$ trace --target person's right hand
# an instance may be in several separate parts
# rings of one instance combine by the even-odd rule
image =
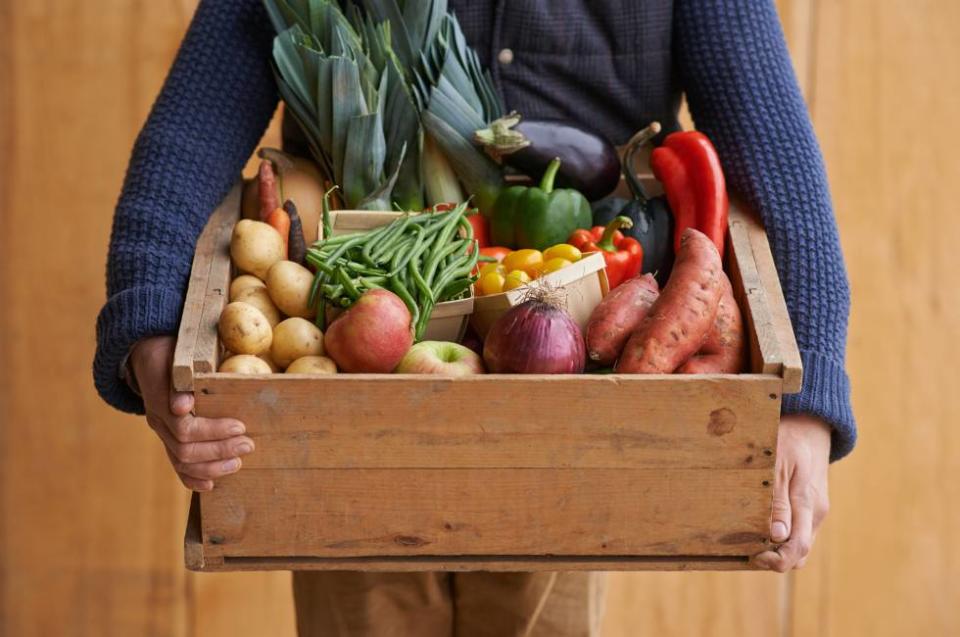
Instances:
[[[240,457],[254,451],[254,442],[244,435],[246,426],[238,420],[229,418],[201,418],[193,415],[194,398],[191,392],[173,392],[170,383],[172,363],[176,340],[169,336],[147,338],[137,344],[131,353],[130,362],[144,400],[147,422],[163,442],[174,469],[186,487],[195,491],[207,491],[213,488],[215,479],[239,471],[241,464]]]

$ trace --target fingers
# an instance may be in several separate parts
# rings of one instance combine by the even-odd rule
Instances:
[[[756,564],[761,567],[783,573],[799,565],[808,555],[812,546],[813,538],[814,503],[809,483],[797,477],[792,483],[797,486],[791,488],[790,505],[792,509],[791,530],[790,538],[775,551],[764,552],[755,558]]]
[[[179,417],[174,416],[165,420],[167,427],[175,440],[181,443],[189,443],[224,440],[242,435],[245,431],[245,427],[242,422],[231,418],[206,418],[194,416],[189,413]]]
[[[791,472],[785,463],[778,462],[774,482],[774,492],[772,504],[770,531],[771,540],[776,543],[786,542],[790,536],[791,530],[792,511],[789,492],[791,481]]]
[[[194,398],[192,393],[188,392],[171,392],[170,395],[169,407],[170,411],[174,416],[181,417],[188,415],[192,411],[194,404]]]
[[[176,463],[174,466],[179,476],[200,480],[214,480],[237,472],[241,468],[242,462],[240,458],[232,458],[227,460],[219,460],[210,462],[192,463]]]

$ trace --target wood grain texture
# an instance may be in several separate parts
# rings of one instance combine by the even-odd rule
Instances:
[[[243,412],[248,433],[256,442],[257,452],[244,459],[245,468],[473,468],[490,467],[669,468],[772,469],[776,430],[772,425],[779,413],[781,381],[775,377],[755,376],[495,376],[448,378],[391,375],[283,376],[252,378],[247,376],[215,374],[197,376],[197,412],[213,418]]]
[[[215,492],[200,495],[205,556],[224,555],[258,557],[294,556],[345,557],[393,555],[750,555],[764,548],[770,497],[769,470],[623,469],[366,469],[344,470],[246,470],[222,480]]]
[[[817,1],[817,66],[811,94],[813,118],[823,146],[851,283],[852,299],[848,362],[861,438],[854,453],[831,469],[831,512],[814,551],[826,553],[797,575],[793,614],[794,635],[847,636],[960,635],[960,554],[956,541],[960,534],[960,484],[960,404],[955,400],[960,339],[960,297],[957,293],[960,223],[953,186],[960,180],[960,133],[952,123],[960,109],[960,75],[951,67],[960,57],[960,3],[947,0],[919,2]],[[886,132],[905,123],[910,134],[898,140]]]
[[[229,238],[238,215],[241,189],[239,183],[229,193],[222,204],[214,212],[198,239],[178,335],[172,370],[172,384],[177,391],[193,391],[193,374],[216,371],[219,353],[215,340],[211,342],[211,325],[214,332],[229,289],[222,283],[230,277]]]

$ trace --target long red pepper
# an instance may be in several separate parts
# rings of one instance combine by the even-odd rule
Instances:
[[[678,252],[680,247],[680,239],[686,228],[697,228],[696,199],[694,186],[684,163],[676,151],[666,146],[659,146],[651,154],[650,164],[654,175],[664,186],[664,190],[675,220],[674,239],[674,252]]]
[[[724,175],[717,152],[708,138],[700,131],[687,131],[669,134],[664,141],[664,146],[674,151],[687,169],[688,178],[693,186],[696,203],[696,228],[708,236],[716,246],[721,257],[724,253],[724,244],[728,221],[729,203]]]

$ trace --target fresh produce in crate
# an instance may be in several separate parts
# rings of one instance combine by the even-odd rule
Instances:
[[[547,274],[557,271],[582,259],[582,252],[576,247],[569,244],[557,244],[542,252],[532,249],[524,249],[513,251],[504,249],[502,254],[498,253],[499,259],[479,266],[476,290],[479,297],[505,292],[522,286]],[[499,247],[492,250],[501,250]],[[485,255],[482,249],[481,256]]]
[[[277,262],[283,259],[284,249],[283,238],[274,228],[264,222],[242,219],[235,225],[230,245],[230,253],[234,264],[243,272],[251,274],[262,280],[266,279],[267,272]]]
[[[729,204],[724,174],[715,148],[706,136],[698,131],[685,131],[669,134],[663,144],[652,152],[650,163],[655,177],[662,182],[675,219],[675,250],[679,250],[681,241],[687,228],[695,228],[704,233],[713,242],[722,258],[724,254],[724,242],[728,224]]]
[[[280,311],[273,302],[264,284],[261,281],[261,286],[257,287],[247,287],[242,289],[236,296],[229,299],[232,301],[241,301],[255,307],[263,313],[272,329],[282,320],[282,315]]]
[[[277,261],[269,270],[265,279],[267,291],[277,308],[287,315],[292,317],[313,318],[316,313],[315,305],[310,303],[310,294],[314,276],[306,267],[291,261]]]
[[[218,328],[221,341],[229,351],[238,354],[246,354],[255,356],[268,351],[271,345],[273,332],[269,323],[263,313],[253,306],[243,302],[232,302],[225,307],[219,319]]]
[[[324,333],[311,322],[301,317],[292,317],[284,320],[274,328],[270,352],[271,358],[279,368],[288,368],[295,360],[307,356],[322,356],[324,352]]]
[[[324,343],[327,353],[336,363],[339,369],[346,372],[388,373],[393,371],[413,344],[411,324],[412,317],[406,305],[398,296],[387,290],[377,288],[366,291],[349,309],[334,320],[325,334]]]
[[[491,373],[540,373],[544,374],[583,373],[586,361],[584,339],[580,328],[561,306],[558,292],[544,289],[537,289],[531,293],[531,298],[507,311],[493,324],[485,340],[483,357]]]
[[[575,231],[570,236],[569,243],[582,252],[590,253],[597,252],[603,255],[610,289],[613,290],[625,280],[640,274],[643,257],[642,247],[636,239],[624,236],[620,229],[632,227],[632,221],[627,217],[618,215],[605,226],[595,226],[590,230],[583,229]]]
[[[325,326],[327,305],[350,307],[366,289],[389,289],[399,296],[407,306],[413,318],[415,338],[420,341],[435,306],[439,303],[468,295],[475,278],[471,273],[481,257],[473,236],[473,228],[466,218],[467,204],[463,203],[447,212],[432,214],[407,214],[399,217],[389,224],[368,232],[331,236],[329,211],[324,207],[324,238],[309,249],[306,262],[316,269],[309,297],[310,307],[318,307],[318,323]]]
[[[329,374],[337,374],[337,368],[335,362],[330,358],[323,356],[305,356],[295,360],[286,368],[285,373],[290,374],[318,374],[322,375]]]
[[[473,139],[496,159],[528,176],[543,175],[553,158],[562,161],[555,182],[559,187],[579,190],[589,201],[598,200],[612,192],[618,185],[620,173],[620,160],[615,147],[600,134],[557,120],[522,119],[520,114],[514,112],[492,122],[489,127],[477,131]]]
[[[660,123],[654,122],[630,139],[624,152],[622,174],[632,194],[632,200],[610,197],[599,202],[593,206],[593,224],[604,226],[618,216],[625,216],[633,223],[630,227],[622,229],[623,234],[637,240],[643,248],[643,259],[641,272],[653,273],[661,287],[668,280],[674,257],[673,229],[674,225],[673,215],[664,196],[650,197],[638,178],[635,170],[637,153],[660,132]]]
[[[714,323],[723,289],[722,282],[724,276],[719,254],[715,246],[706,235],[689,227],[684,233],[670,279],[637,330],[631,335],[617,363],[616,371],[624,373],[672,373],[702,347]]]
[[[245,354],[239,354],[228,357],[220,366],[218,372],[225,373],[252,374],[269,374],[274,372],[267,362],[256,356]]]
[[[592,313],[585,331],[585,336],[588,356],[590,360],[600,365],[609,366],[615,363],[630,336],[642,322],[659,295],[659,288],[655,279],[648,273],[624,282],[604,298]]]
[[[316,240],[324,191],[323,178],[314,163],[307,159],[293,156],[276,149],[262,147],[258,152],[261,162],[257,177],[246,182],[243,190],[242,205],[243,217],[251,220],[266,221],[268,216],[286,200],[292,201],[295,205],[302,222],[305,243],[309,244]]]
[[[457,376],[480,374],[485,372],[482,358],[468,347],[457,343],[440,341],[424,341],[414,345],[409,349],[395,369],[395,373],[426,374]]]
[[[678,369],[679,373],[695,374],[702,373],[738,373],[743,369],[746,350],[742,316],[733,294],[731,283],[724,273],[722,284],[723,290],[715,321],[701,349]]]
[[[539,187],[515,185],[507,188],[500,193],[494,206],[491,221],[491,240],[494,244],[515,248],[530,248],[541,250],[565,241],[575,229],[591,227],[592,215],[589,203],[583,195],[574,189],[554,189],[554,181],[561,164],[559,159],[553,159],[543,175]]]

